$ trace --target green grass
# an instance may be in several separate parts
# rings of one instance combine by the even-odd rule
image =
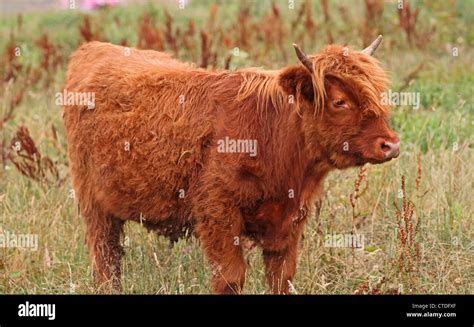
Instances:
[[[434,1],[428,8],[423,1],[414,1],[421,9],[418,28],[425,30],[433,23],[437,29],[429,45],[421,50],[408,46],[402,31],[397,25],[397,16],[392,4],[387,2],[383,17],[384,45],[376,55],[391,73],[394,91],[401,86],[404,78],[421,62],[427,63],[405,91],[421,93],[421,107],[417,110],[407,107],[396,108],[392,115],[392,125],[402,138],[402,152],[398,160],[379,166],[368,166],[368,189],[357,202],[357,212],[361,215],[359,230],[365,237],[365,250],[331,249],[322,247],[315,217],[309,221],[301,247],[297,274],[293,283],[297,293],[352,294],[366,281],[373,288],[382,277],[381,293],[400,289],[404,293],[474,293],[473,241],[474,237],[473,204],[474,192],[473,139],[474,121],[473,98],[473,21],[469,1],[457,1],[454,7],[444,1]],[[20,124],[27,126],[42,153],[53,159],[65,181],[62,185],[37,183],[21,175],[9,161],[0,172],[0,231],[37,234],[40,238],[38,251],[0,247],[0,293],[99,293],[92,282],[89,259],[85,243],[84,227],[76,205],[70,196],[71,186],[67,175],[66,144],[60,109],[54,103],[54,94],[62,89],[68,55],[75,49],[80,41],[78,26],[82,21],[82,14],[72,11],[23,15],[23,29],[18,30],[15,17],[3,17],[0,21],[0,53],[4,49],[13,30],[23,54],[19,59],[22,64],[38,67],[41,54],[33,42],[44,32],[48,33],[51,41],[61,47],[64,59],[50,87],[45,89],[41,81],[29,89],[14,116],[1,130],[1,137],[8,143]],[[126,256],[123,261],[123,287],[125,293],[169,294],[184,293],[209,293],[210,270],[195,239],[181,240],[171,249],[167,240],[147,232],[137,224],[129,223],[125,229]],[[415,276],[417,283],[413,290],[398,270],[396,260],[399,241],[397,237],[394,201],[398,202],[401,175],[406,176],[408,197],[415,203],[415,215],[421,219],[421,228],[418,236],[422,249],[422,262]],[[320,218],[322,233],[349,233],[352,228],[352,213],[348,195],[353,192],[357,170],[334,171],[325,182],[326,194]],[[100,34],[115,44],[125,37],[132,46],[137,42],[137,23],[146,10],[163,26],[163,9],[151,4],[143,7],[117,8],[92,14],[93,29],[100,27]],[[330,1],[336,42],[361,47],[360,29],[364,13],[363,2]],[[291,50],[291,34],[287,42],[288,61],[284,60],[277,46],[265,54],[262,42],[254,40],[250,47],[242,50],[249,55],[233,61],[233,68],[256,66],[275,69],[297,61]],[[246,254],[249,265],[245,293],[266,293],[263,265],[259,249],[255,248]],[[169,9],[174,19],[174,25],[186,29],[188,18],[195,19],[197,30],[208,21],[210,1],[196,1],[186,10]],[[227,27],[235,21],[240,7],[237,2],[220,6],[217,23]],[[24,83],[21,76],[16,82],[2,86],[0,103],[2,116],[9,100]],[[256,22],[269,13],[271,3],[251,2],[251,12]],[[321,48],[326,42],[324,31],[318,29],[318,34],[306,40],[308,52]],[[428,193],[418,198],[415,187],[418,154],[423,168],[420,190]],[[293,21],[296,12],[287,10],[284,2],[277,2],[285,22]],[[350,22],[342,21],[336,8],[340,5],[349,6]],[[325,27],[318,2],[313,2],[314,18],[319,26]],[[54,142],[51,133],[52,124],[58,129],[59,142]],[[460,48],[460,55],[454,58],[449,50],[454,44]],[[231,49],[221,49],[219,53],[220,63]],[[121,17],[122,29],[114,25],[114,17]],[[185,61],[191,58],[182,50],[177,56]]]

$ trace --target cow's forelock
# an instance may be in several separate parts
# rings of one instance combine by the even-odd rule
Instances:
[[[389,83],[386,72],[381,67],[377,59],[370,57],[346,47],[332,45],[326,47],[319,53],[312,57],[314,68],[313,84],[315,95],[315,104],[317,108],[317,112],[326,107],[325,100],[324,79],[328,76],[332,76],[337,78],[344,82],[348,87],[354,90],[354,94],[360,104],[360,109],[366,113],[372,113],[378,116],[386,116],[390,108],[381,102],[382,94],[387,90]]]

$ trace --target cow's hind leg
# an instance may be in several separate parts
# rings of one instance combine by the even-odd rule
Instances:
[[[97,286],[106,288],[106,290],[121,291],[121,259],[124,254],[124,251],[120,243],[120,237],[123,231],[123,226],[124,222],[110,215],[104,214],[99,209],[88,214],[84,215],[86,226],[86,237],[92,263],[94,279]]]

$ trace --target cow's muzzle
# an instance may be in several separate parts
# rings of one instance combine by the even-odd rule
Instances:
[[[384,155],[385,159],[388,160],[399,157],[400,152],[400,141],[398,138],[390,139],[390,140],[383,138],[379,138],[376,145],[379,150],[381,150]]]

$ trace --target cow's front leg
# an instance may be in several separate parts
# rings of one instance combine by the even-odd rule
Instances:
[[[299,241],[301,237],[301,228],[298,226],[292,233],[289,238],[287,247],[281,250],[267,250],[263,249],[263,257],[266,270],[266,280],[271,289],[274,294],[289,294],[289,282],[291,282],[295,274],[296,270],[298,251]]]
[[[223,200],[221,196],[217,196],[214,198],[209,198],[196,201],[196,219],[196,233],[201,242],[204,253],[211,266],[213,275],[212,280],[213,292],[220,294],[237,294],[241,292],[244,287],[246,266],[243,255],[240,238],[243,224],[241,214],[239,210]],[[212,192],[204,192],[200,194],[205,194],[209,195]]]

